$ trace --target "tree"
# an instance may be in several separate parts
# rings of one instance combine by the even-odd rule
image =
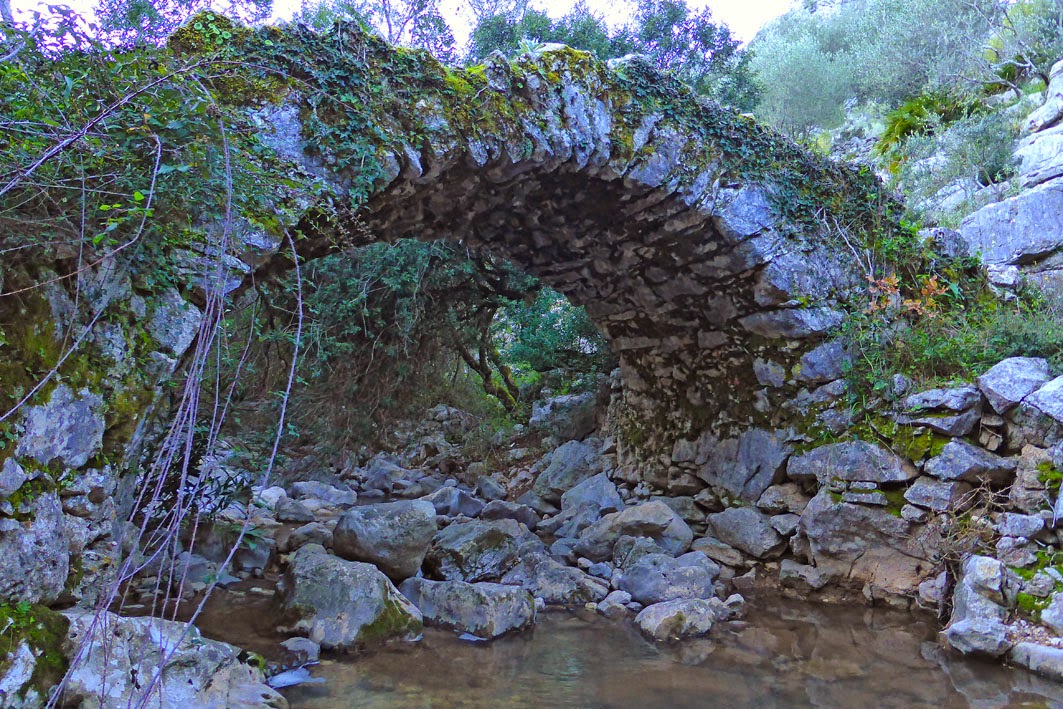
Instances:
[[[138,43],[160,41],[169,35],[179,26],[199,11],[213,8],[231,18],[250,23],[262,20],[269,16],[272,9],[272,0],[230,0],[224,3],[217,4],[209,0],[100,0],[97,9],[101,30],[119,43]]]
[[[443,62],[453,61],[456,47],[453,33],[439,9],[439,0],[317,0],[304,0],[301,10],[294,16],[293,21],[305,23],[321,31],[329,29],[337,20],[358,21],[376,28],[384,38],[393,44],[426,49]]]

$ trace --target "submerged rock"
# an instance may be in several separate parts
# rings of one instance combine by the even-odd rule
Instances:
[[[330,555],[321,546],[312,544],[303,547],[289,558],[289,565],[278,587],[278,598],[283,616],[293,632],[306,635],[325,649],[349,650],[389,640],[412,640],[420,635],[423,623],[420,611],[400,593],[386,576],[371,564],[344,560]]]
[[[420,578],[411,578],[402,583],[399,590],[419,608],[426,625],[435,625],[487,639],[494,638],[509,632],[530,627],[535,623],[535,600],[529,592],[517,587],[492,583],[467,583],[459,581],[433,581]]]
[[[394,581],[401,581],[418,573],[437,529],[435,508],[430,502],[419,500],[376,504],[352,508],[341,517],[333,533],[333,545],[337,554],[345,559],[375,564]]]

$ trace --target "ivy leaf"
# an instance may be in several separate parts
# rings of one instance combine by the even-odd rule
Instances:
[[[139,190],[134,192],[133,197],[134,201],[139,202],[144,201],[145,195]]]

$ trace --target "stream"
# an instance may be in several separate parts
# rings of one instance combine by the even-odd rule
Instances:
[[[312,673],[326,682],[283,689],[293,709],[397,709],[409,707],[600,707],[604,708],[687,707],[1063,707],[1063,686],[994,662],[964,658],[941,648],[936,641],[937,626],[933,616],[890,610],[814,604],[774,597],[752,598],[744,621],[719,624],[707,638],[660,646],[644,640],[630,622],[608,621],[590,611],[550,611],[542,613],[534,630],[487,643],[467,642],[448,632],[428,628],[420,643],[390,646],[363,655],[326,655]],[[270,598],[261,592],[237,598],[221,592],[198,623],[206,635],[275,657],[280,639],[268,628]]]

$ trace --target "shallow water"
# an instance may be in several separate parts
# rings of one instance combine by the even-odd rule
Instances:
[[[601,707],[605,708],[686,707],[1063,707],[1063,685],[1043,680],[1023,670],[959,658],[938,648],[933,618],[892,611],[831,607],[773,599],[770,606],[750,609],[748,622],[718,625],[709,637],[672,646],[656,646],[644,640],[629,623],[607,621],[592,614],[544,613],[533,631],[488,643],[467,643],[448,633],[428,630],[420,644],[387,648],[368,655],[331,657],[313,671],[327,682],[284,690],[293,708],[313,709],[435,707]]]

